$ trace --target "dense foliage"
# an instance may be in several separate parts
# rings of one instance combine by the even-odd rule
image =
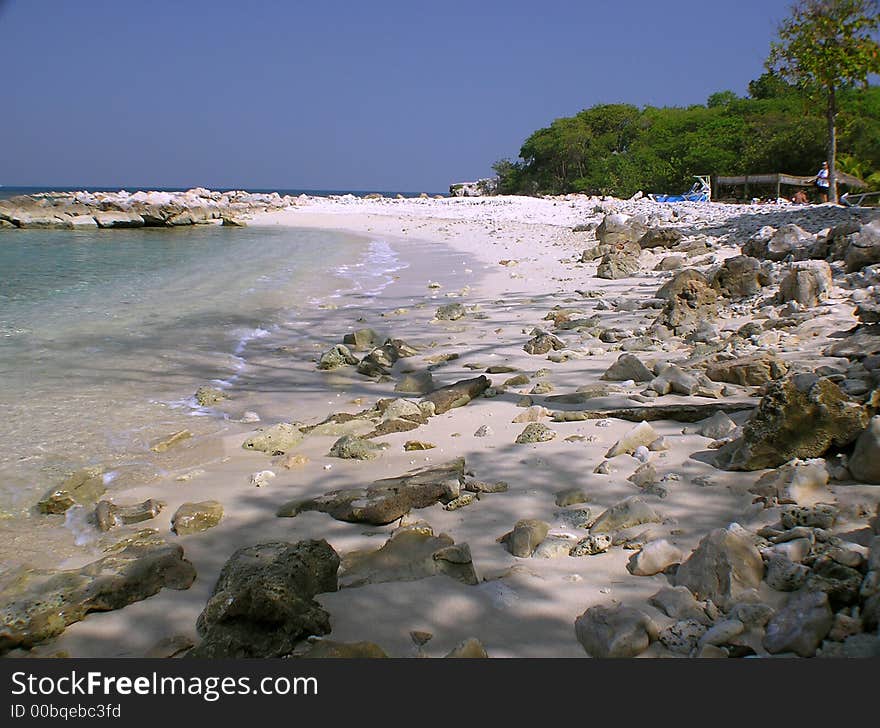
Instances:
[[[768,73],[750,84],[748,98],[740,98],[728,90],[711,95],[706,104],[687,107],[639,108],[627,104],[599,105],[553,122],[549,127],[536,131],[523,143],[518,161],[502,160],[494,165],[503,194],[521,194],[582,192],[627,197],[637,192],[681,192],[691,187],[695,174],[729,175],[779,172],[814,175],[826,156],[826,109],[798,87]],[[875,188],[880,188],[880,87],[848,88],[839,91],[838,142],[841,154],[837,168],[871,180]]]
[[[837,202],[835,179],[837,140],[838,91],[848,84],[867,83],[870,74],[880,72],[880,46],[874,38],[880,26],[880,0],[798,0],[792,8],[790,16],[783,21],[778,32],[778,40],[771,45],[771,52],[766,64],[768,70],[797,85],[815,98],[821,98],[826,106],[827,138],[827,159],[832,202]]]

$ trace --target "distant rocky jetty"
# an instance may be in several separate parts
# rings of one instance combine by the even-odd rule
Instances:
[[[199,187],[182,192],[139,191],[132,193],[126,191],[110,192],[50,192],[19,196],[0,201],[0,228],[51,228],[72,229],[95,228],[172,227],[206,224],[242,225],[244,217],[261,212],[284,209],[297,204],[297,198],[274,193],[251,193],[244,191],[219,192]]]

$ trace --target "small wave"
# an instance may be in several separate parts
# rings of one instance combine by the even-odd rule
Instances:
[[[84,506],[80,505],[74,505],[65,511],[65,518],[64,527],[70,531],[74,536],[74,543],[78,546],[85,546],[97,541],[101,534],[98,530],[90,521],[91,511]]]
[[[240,334],[237,346],[234,351],[235,355],[240,355],[251,341],[267,337],[271,335],[272,331],[259,327],[237,332],[235,332]]]

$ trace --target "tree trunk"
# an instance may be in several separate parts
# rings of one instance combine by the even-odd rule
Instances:
[[[837,141],[836,136],[836,118],[837,114],[835,88],[832,84],[828,89],[828,105],[827,110],[828,140],[827,159],[829,170],[828,178],[829,190],[829,197],[830,201],[836,204],[839,202],[837,185],[836,164]]]

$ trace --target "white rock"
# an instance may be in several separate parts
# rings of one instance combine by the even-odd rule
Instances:
[[[257,487],[261,487],[267,485],[272,478],[276,477],[276,474],[272,471],[268,470],[264,470],[252,474],[250,477],[250,483]]]

